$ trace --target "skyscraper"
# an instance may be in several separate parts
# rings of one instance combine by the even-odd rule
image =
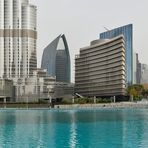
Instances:
[[[146,64],[141,64],[141,81],[140,79],[141,84],[145,84],[148,83],[148,65]]]
[[[134,53],[133,58],[133,67],[134,75],[134,79],[133,83],[136,84],[140,84],[141,82],[141,67],[142,65],[139,60],[138,53]]]
[[[56,77],[56,81],[63,82],[70,82],[70,58],[68,45],[66,40],[65,35],[59,35],[56,39],[51,42],[44,50],[43,52],[42,59],[41,68],[46,69],[49,75],[54,76]]]
[[[37,37],[36,24],[36,6],[30,4],[28,0],[0,0],[0,77],[5,78],[11,78],[28,77],[32,75],[34,70],[37,68],[36,49],[36,41]]]
[[[110,39],[117,36],[122,34],[123,35],[125,40],[126,56],[126,80],[129,85],[133,83],[133,28],[132,24],[129,24],[118,28],[116,28],[112,30],[107,31],[100,34],[100,39]]]

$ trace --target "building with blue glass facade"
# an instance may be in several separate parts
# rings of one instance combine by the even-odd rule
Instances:
[[[56,39],[51,42],[44,50],[42,57],[42,61],[41,66],[42,69],[47,69],[47,73],[52,76],[56,77],[56,81],[61,82],[65,82],[69,83],[70,81],[70,59],[69,50],[65,35],[59,35]]]
[[[133,82],[133,25],[131,24],[130,24],[117,28],[110,30],[107,31],[100,34],[100,39],[110,39],[118,36],[122,34],[123,35],[125,40],[126,56],[126,80],[128,85],[132,84]]]

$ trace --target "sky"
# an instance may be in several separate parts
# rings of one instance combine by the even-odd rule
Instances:
[[[60,34],[65,34],[66,36],[70,51],[71,60],[71,64],[72,82],[74,82],[74,63],[75,55],[79,53],[79,49],[83,47],[88,46],[92,40],[99,39],[99,34],[102,32],[107,31],[103,28],[105,27],[109,29],[113,29],[124,25],[132,23],[134,28],[133,33],[134,37],[133,41],[134,51],[139,53],[139,58],[142,63],[148,64],[148,38],[147,40],[148,32],[148,22],[147,18],[148,10],[148,0],[30,0],[31,3],[37,5],[37,24],[38,34],[37,47],[38,67],[40,67],[41,63],[42,54],[45,47],[54,39]]]

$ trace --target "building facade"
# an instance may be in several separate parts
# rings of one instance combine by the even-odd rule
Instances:
[[[32,76],[28,78],[24,78],[14,79],[15,93],[15,101],[18,102],[27,102],[25,103],[32,102],[47,101],[51,98],[55,100],[58,99],[68,98],[68,99],[73,97],[74,91],[74,85],[69,83],[60,82],[56,82],[56,81],[55,77],[50,76],[47,74],[47,70],[43,69],[38,69],[33,72],[33,76]]]
[[[133,53],[133,84],[137,84],[137,62],[136,53]]]
[[[100,34],[100,39],[110,39],[116,37],[120,35],[123,35],[125,40],[126,57],[126,78],[127,84],[131,85],[133,82],[133,28],[132,24],[128,24],[130,25],[126,25],[118,28],[112,29],[114,30],[109,30]]]
[[[97,96],[95,97],[112,96],[125,96],[126,84],[125,62],[125,43],[124,38],[122,35],[112,39],[98,40],[91,42],[91,45],[87,47],[83,48],[80,49],[80,53],[77,57],[76,55],[75,64],[75,93],[77,93],[80,95],[90,97]]]
[[[134,53],[133,60],[134,58],[133,63],[133,68],[134,76],[133,74],[134,78],[134,82],[133,80],[134,84],[148,84],[148,65],[146,64],[140,63],[138,53]]]
[[[28,78],[24,78],[14,79],[15,93],[15,102],[27,102],[25,103],[32,102],[38,102],[40,100],[48,100],[49,98],[50,93],[54,87],[55,85],[55,78],[48,75],[46,70],[38,69],[33,72],[33,76],[32,76]]]
[[[140,64],[141,65],[138,58],[138,53],[135,53],[134,51],[133,56],[133,84],[140,84],[141,70]]]
[[[59,99],[57,98],[68,99],[72,99],[74,96],[74,84],[72,83],[58,82],[55,83],[54,91],[55,89],[54,98]]]
[[[28,0],[0,0],[0,77],[3,78],[13,78],[28,77],[33,74],[33,69],[34,71],[37,67],[36,50],[36,41],[37,37],[36,24],[36,6],[30,4]]]
[[[140,84],[141,82],[141,64],[139,60],[138,53],[136,53],[136,84]]]
[[[6,102],[4,103],[9,102],[13,102],[14,100],[14,90],[13,81],[9,79],[0,79],[0,102]]]
[[[148,83],[148,65],[146,64],[141,64],[141,84],[145,84]]]
[[[56,81],[61,82],[65,82],[69,83],[70,81],[70,58],[68,45],[66,40],[65,35],[59,35],[56,39],[51,42],[44,50],[43,53],[41,67],[43,69],[47,69],[48,74],[56,77]]]

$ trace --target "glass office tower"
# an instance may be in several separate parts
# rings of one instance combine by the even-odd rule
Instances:
[[[133,82],[133,25],[131,24],[130,24],[117,28],[110,30],[107,31],[100,34],[100,39],[110,39],[118,36],[122,34],[123,35],[125,40],[126,56],[126,80],[128,85],[131,85]]]
[[[46,69],[49,75],[54,76],[56,77],[56,81],[61,82],[70,82],[70,58],[68,45],[66,40],[65,35],[59,35],[56,39],[51,42],[44,50],[42,57],[42,59],[41,68]]]

